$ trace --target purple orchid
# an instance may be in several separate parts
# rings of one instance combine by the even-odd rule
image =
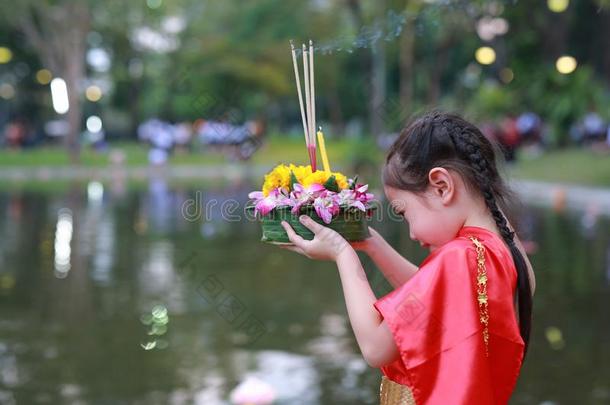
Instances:
[[[362,201],[356,200],[356,193],[352,190],[348,189],[344,189],[334,197],[338,205],[343,206],[350,207],[354,207],[363,211],[367,211]]]
[[[291,212],[297,215],[301,206],[311,202],[317,198],[320,194],[326,190],[322,185],[318,184],[313,184],[308,187],[304,187],[298,183],[294,183],[293,188],[294,188],[290,195],[293,205]]]
[[[367,193],[368,188],[368,184],[357,184],[356,188],[355,189],[355,199],[365,204],[374,199],[374,194],[370,193]]]
[[[366,204],[375,197],[372,193],[367,193],[368,185],[358,185],[353,189],[347,189],[341,190],[341,192],[337,194],[336,199],[339,205],[349,207],[354,207],[366,213]]]
[[[248,194],[248,197],[255,200],[255,215],[259,212],[263,215],[267,214],[275,208],[281,206],[293,206],[293,201],[289,197],[286,190],[282,188],[278,188],[271,191],[267,197],[265,197],[262,191],[255,191]]]
[[[318,197],[314,201],[313,205],[316,212],[319,217],[328,225],[331,221],[333,216],[339,213],[340,207],[336,200],[336,193],[325,191]]]

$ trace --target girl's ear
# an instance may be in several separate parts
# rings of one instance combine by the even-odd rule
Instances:
[[[441,199],[441,201],[444,205],[448,205],[452,201],[455,194],[455,182],[449,171],[441,167],[435,167],[430,170],[428,175],[429,185],[433,194]]]

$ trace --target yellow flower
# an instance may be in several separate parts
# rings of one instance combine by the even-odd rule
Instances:
[[[268,196],[271,191],[279,187],[283,187],[288,188],[290,181],[290,170],[286,165],[280,164],[265,176],[263,185],[262,190],[264,196]]]
[[[304,178],[302,184],[304,187],[308,187],[312,185],[313,184],[321,184],[321,185],[325,183],[329,176],[329,173],[322,171],[317,171],[312,173]]]
[[[303,183],[304,179],[312,173],[310,165],[304,166],[300,165],[296,167],[293,163],[289,165],[289,170],[293,171],[299,183]]]
[[[319,184],[323,185],[331,175],[334,175],[340,190],[349,188],[346,176],[339,172],[334,172],[330,173],[322,170],[318,170],[312,173],[310,165],[305,166],[291,164],[287,165],[281,164],[278,165],[265,175],[264,182],[262,187],[263,195],[268,196],[271,191],[279,187],[283,187],[287,189],[291,189],[290,178],[290,172],[294,173],[299,183],[305,187],[311,186],[313,184]]]
[[[347,177],[343,174],[339,172],[333,172],[333,173],[335,176],[339,189],[347,189],[349,186]]]
[[[319,184],[323,185],[328,179],[332,175],[334,175],[338,185],[339,189],[345,189],[349,187],[348,182],[346,176],[339,172],[327,172],[319,170],[307,176],[301,183],[306,187],[310,186],[313,184]]]

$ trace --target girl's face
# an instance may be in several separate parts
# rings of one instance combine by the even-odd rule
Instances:
[[[464,220],[455,209],[452,203],[438,193],[430,186],[426,192],[419,194],[386,186],[384,186],[385,193],[394,212],[403,217],[408,222],[411,239],[419,242],[421,246],[432,251],[454,238],[463,224]]]

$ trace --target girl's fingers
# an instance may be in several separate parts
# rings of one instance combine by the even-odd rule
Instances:
[[[301,236],[297,235],[289,224],[285,221],[281,221],[281,224],[287,233],[289,239],[292,243],[298,247],[302,248],[303,245],[305,241]]]
[[[300,248],[296,246],[290,245],[281,245],[279,246],[283,249],[290,250],[303,255],[306,255],[304,251]]]
[[[308,216],[304,215],[300,215],[299,219],[301,223],[315,234],[316,234],[322,231],[325,227],[314,221]]]

